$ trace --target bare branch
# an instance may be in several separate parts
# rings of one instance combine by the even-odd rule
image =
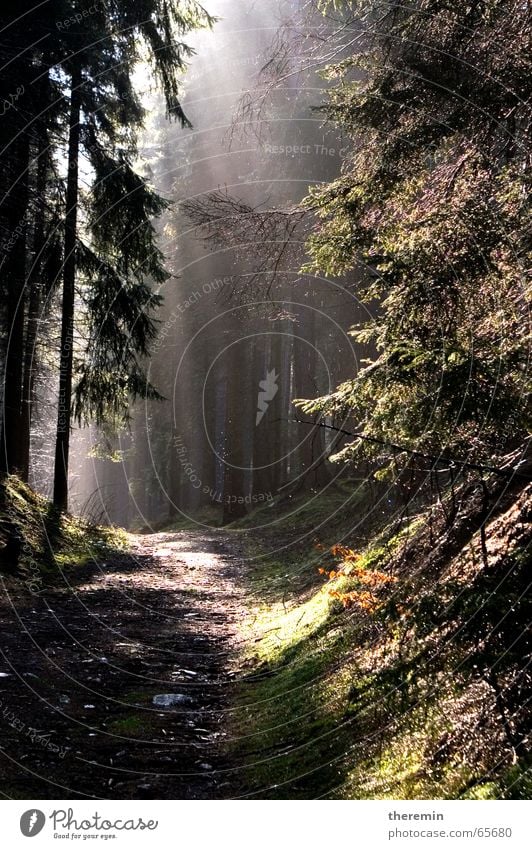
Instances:
[[[209,247],[233,249],[240,259],[244,261],[249,269],[242,277],[245,282],[245,288],[249,294],[260,292],[268,298],[276,281],[282,274],[300,267],[303,254],[303,249],[313,218],[313,209],[296,206],[281,208],[265,208],[263,204],[255,207],[221,189],[189,200],[181,204],[182,211],[198,230],[198,235]]]

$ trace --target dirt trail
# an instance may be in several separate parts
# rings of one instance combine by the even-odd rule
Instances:
[[[242,558],[238,541],[219,531],[131,536],[131,551],[86,569],[73,585],[35,597],[6,586],[1,605],[2,655],[0,659],[0,738],[3,780],[0,789],[7,798],[227,798],[232,796],[231,772],[225,758],[226,713],[237,677],[236,657],[246,613]],[[182,695],[181,704],[163,708],[153,705],[153,697],[160,694]]]

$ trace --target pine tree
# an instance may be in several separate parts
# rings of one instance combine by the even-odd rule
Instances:
[[[125,410],[128,396],[154,394],[139,368],[138,356],[144,356],[155,329],[148,313],[158,304],[143,279],[148,273],[156,284],[164,279],[160,254],[154,246],[154,232],[147,216],[160,214],[165,203],[150,192],[131,167],[124,144],[134,153],[136,132],[143,115],[132,85],[132,72],[140,56],[142,43],[148,48],[153,66],[165,94],[168,114],[188,124],[178,100],[179,74],[190,51],[179,37],[199,25],[208,25],[211,20],[197,4],[168,4],[159,0],[147,0],[143,3],[104,3],[89,16],[83,18],[75,32],[66,31],[65,46],[70,53],[64,65],[70,76],[70,101],[61,342],[59,399],[54,478],[54,504],[66,510],[74,351],[75,285],[79,264],[93,292],[88,296],[90,361],[82,367],[82,376],[76,392],[76,416],[94,414],[98,422],[107,414]],[[93,210],[88,212],[96,249],[78,243],[79,157],[82,149],[96,170]],[[114,160],[104,155],[104,144],[123,148]]]
[[[0,214],[2,241],[0,266],[2,270],[1,283],[5,296],[6,309],[2,317],[7,342],[4,357],[2,444],[0,467],[3,474],[17,471],[24,476],[27,472],[27,457],[28,443],[26,390],[29,385],[27,371],[28,360],[25,348],[28,293],[28,275],[31,271],[32,233],[43,216],[46,198],[38,193],[43,189],[42,180],[37,187],[38,160],[45,155],[50,141],[49,131],[54,127],[60,107],[57,103],[57,85],[51,82],[47,69],[53,61],[56,43],[45,15],[28,3],[16,4],[9,0],[2,8],[5,23],[0,51],[3,70],[0,86],[2,117],[0,128],[1,193]]]
[[[320,218],[309,243],[312,260],[308,269],[338,276],[363,263],[369,272],[357,289],[361,298],[381,305],[375,320],[355,331],[356,340],[376,346],[377,356],[353,379],[341,385],[332,395],[303,405],[303,409],[352,419],[355,431],[364,434],[342,456],[367,455],[391,471],[414,461],[413,448],[448,465],[448,458],[493,461],[522,442],[529,424],[527,362],[529,347],[527,296],[522,271],[526,248],[526,196],[530,114],[526,99],[530,79],[529,28],[524,4],[501,0],[456,6],[419,0],[408,5],[375,3],[355,6],[368,33],[368,47],[361,54],[347,57],[326,71],[332,86],[325,112],[351,140],[354,154],[339,179],[314,189],[306,204]]]

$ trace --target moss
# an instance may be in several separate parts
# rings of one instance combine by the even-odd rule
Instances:
[[[28,586],[49,585],[57,580],[64,569],[74,569],[123,549],[127,545],[128,535],[120,529],[93,526],[74,516],[60,513],[45,499],[15,477],[11,475],[0,488],[0,525],[3,529],[4,544],[7,548],[9,539],[17,539],[17,551],[13,558],[4,558],[3,571],[16,571],[18,575]]]
[[[334,761],[341,753],[346,740],[337,728],[338,718],[342,716],[347,687],[336,675],[327,681],[337,648],[324,638],[319,629],[296,644],[287,655],[280,657],[275,665],[270,667],[259,667],[255,675],[242,685],[240,696],[241,709],[238,713],[238,733],[240,740],[235,754],[245,762],[242,792],[273,798],[306,798],[318,794],[322,789],[337,781],[338,773]]]
[[[532,797],[532,755],[529,755],[519,763],[514,764],[504,775],[501,780],[499,787],[500,791],[499,795],[506,799],[517,800],[530,800]]]
[[[179,514],[171,518],[162,520],[149,525],[141,524],[140,521],[132,525],[131,529],[132,533],[146,534],[157,532],[176,532],[186,530],[200,531],[205,528],[214,527],[220,527],[222,524],[222,507],[214,504],[202,507],[190,514]]]
[[[152,724],[149,717],[143,716],[136,714],[131,714],[115,720],[109,723],[108,728],[109,732],[120,736],[131,737],[143,737],[146,733],[150,731]]]
[[[499,782],[492,781],[477,785],[472,788],[467,790],[461,797],[462,799],[469,800],[478,800],[482,801],[491,800],[496,800],[501,798],[501,787]]]
[[[144,690],[135,690],[121,695],[121,701],[129,704],[141,706],[147,704],[148,700],[151,701],[151,696]]]
[[[477,571],[473,579],[457,580],[472,544],[467,540],[462,551],[453,549],[435,577],[427,569],[432,533],[427,531],[430,514],[421,512],[398,530],[393,516],[385,516],[361,535],[348,514],[331,529],[330,542],[339,542],[361,553],[356,565],[396,575],[398,580],[383,590],[383,604],[373,613],[331,601],[329,590],[349,591],[354,580],[343,575],[324,585],[316,566],[327,554],[322,548],[317,556],[309,534],[304,548],[299,541],[287,557],[267,554],[270,538],[259,532],[243,539],[251,553],[252,610],[241,636],[254,649],[246,655],[248,674],[240,688],[233,713],[233,757],[238,757],[243,777],[241,795],[270,798],[447,799],[531,798],[530,766],[521,761],[508,770],[509,752],[501,722],[493,710],[493,691],[478,670],[497,661],[497,676],[524,681],[519,665],[523,647],[510,651],[526,611],[518,606],[524,595],[526,571],[520,549],[502,558],[498,567]],[[288,542],[291,518],[280,517],[277,535]],[[512,606],[512,619],[499,613]],[[506,673],[500,665],[501,656],[509,666]],[[506,546],[497,540],[497,550],[506,551]]]
[[[349,663],[341,668],[338,661],[346,661],[353,630],[345,620],[340,628],[327,589],[320,578],[318,589],[306,594],[299,604],[268,600],[253,608],[243,636],[254,648],[247,658],[253,669],[239,689],[234,733],[240,740],[233,754],[244,763],[242,792],[267,798],[308,798],[341,781],[343,773],[337,762],[348,744],[346,714],[351,677]],[[269,564],[277,575],[279,563],[264,560],[261,571],[264,576]],[[256,582],[252,581],[253,590],[258,593]]]

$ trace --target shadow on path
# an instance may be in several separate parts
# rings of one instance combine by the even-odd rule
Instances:
[[[77,573],[76,584],[39,596],[4,593],[0,614],[3,636],[0,663],[0,734],[4,797],[32,799],[95,798],[230,798],[231,780],[223,755],[224,717],[236,677],[235,661],[239,623],[246,615],[239,545],[221,533],[183,532],[132,537],[132,550]],[[163,708],[153,705],[153,696],[169,693],[180,697],[179,705]]]

